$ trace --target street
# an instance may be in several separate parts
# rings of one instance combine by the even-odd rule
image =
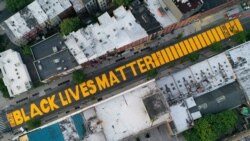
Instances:
[[[138,76],[134,77],[130,69],[125,69],[126,77],[127,75],[127,80],[121,83],[96,94],[79,101],[72,103],[66,107],[50,113],[46,114],[46,116],[41,116],[42,121],[47,121],[48,123],[51,119],[55,119],[58,117],[62,117],[62,115],[66,115],[70,112],[73,112],[93,104],[108,97],[110,97],[118,93],[117,91],[121,91],[122,90],[131,88],[131,85],[144,82],[147,80],[147,74],[139,74]],[[153,50],[146,50],[142,52],[132,56],[124,60],[119,61],[119,63],[116,63],[102,69],[94,71],[91,75],[88,76],[88,79],[92,79],[96,76],[98,76],[120,66],[124,65],[143,56],[148,55],[169,45],[177,42],[177,40],[173,41],[172,41],[161,44],[156,48],[151,49]],[[51,91],[47,94],[46,95],[34,100],[35,101],[29,101],[23,105],[19,106],[14,106],[9,107],[8,111],[12,111],[21,107],[22,107],[27,111],[29,111],[30,106],[29,108],[30,103],[35,103],[39,105],[40,100],[53,94],[57,94],[58,92],[63,90],[67,88],[72,88],[73,90],[75,86],[76,85],[71,83],[69,84],[60,86],[60,87]],[[173,70],[171,63],[167,64],[166,64],[158,69],[158,72],[163,76],[168,74],[169,72],[164,73],[162,72],[169,71],[171,72],[172,68]],[[247,24],[250,24],[250,19],[244,19],[242,22],[243,26],[249,28]],[[178,65],[178,70],[185,68],[186,67],[188,67],[184,65]],[[59,99],[58,98],[55,103],[59,103]],[[136,68],[137,72],[139,69],[137,66]],[[120,78],[121,80],[121,76],[117,76]],[[206,49],[201,52],[208,50]],[[203,30],[201,32],[205,30],[203,28]]]

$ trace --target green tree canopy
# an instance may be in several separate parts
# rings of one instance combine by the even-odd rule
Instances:
[[[129,3],[133,0],[114,0],[115,5],[119,6],[124,5],[126,6],[130,4]]]
[[[10,11],[14,13],[17,12],[25,7],[32,2],[34,1],[32,0],[5,0],[6,4],[6,8]]]
[[[158,71],[155,69],[151,69],[150,71],[149,69],[148,76],[149,79],[154,78],[158,75]]]
[[[216,114],[211,114],[207,115],[196,121],[195,122],[194,128],[191,129],[185,132],[184,133],[184,137],[185,137],[187,141],[214,141],[221,136],[225,134],[231,130],[236,126],[238,120],[238,116],[235,110],[229,110]]]
[[[69,18],[65,19],[60,23],[59,28],[60,26],[60,31],[62,35],[67,35],[72,32],[77,30],[83,26],[81,25],[83,25],[81,21],[78,17],[73,17],[75,18]]]
[[[30,119],[27,123],[28,129],[33,129],[39,127],[41,125],[41,121],[39,119],[34,118]]]
[[[238,43],[240,44],[246,42],[247,40],[247,32],[245,31],[241,31],[243,32],[239,32],[234,36],[234,40]]]
[[[221,52],[222,51],[222,47],[220,43],[221,42],[216,42],[210,45],[210,50],[213,52]]]
[[[196,62],[199,58],[200,55],[198,54],[200,53],[194,52],[190,54],[189,53],[188,58],[189,58],[191,62]]]
[[[86,74],[85,74],[81,71],[79,70],[77,70],[73,72],[73,76],[72,77],[74,78],[72,78],[75,83],[79,84],[85,81],[86,81],[86,76],[87,78]]]
[[[6,86],[5,85],[2,79],[0,79],[0,90],[3,94],[3,97],[8,98],[10,98],[9,93]]]
[[[31,49],[29,45],[25,45],[21,46],[21,52],[23,55],[30,56],[32,55]]]

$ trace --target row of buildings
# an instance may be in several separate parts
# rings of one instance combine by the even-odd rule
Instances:
[[[245,102],[244,93],[247,99],[249,99],[248,92],[249,86],[246,85],[248,81],[249,59],[247,53],[250,49],[250,41],[231,49],[220,54],[176,72],[163,77],[145,82],[135,87],[120,93],[108,99],[106,99],[88,107],[86,107],[72,114],[17,137],[16,139],[22,141],[27,140],[31,141],[35,140],[39,140],[39,136],[43,135],[48,140],[75,140],[94,141],[98,140],[105,141],[115,141],[122,140],[126,141],[135,140],[144,140],[144,138],[149,140],[158,139],[148,132],[141,136],[145,132],[163,125],[167,135],[174,136],[193,127],[194,121],[200,118],[205,114],[217,111],[221,111],[237,107]],[[240,91],[236,91],[233,85],[237,79],[245,92]],[[224,87],[229,88],[222,90],[217,90]],[[78,120],[79,124],[75,124]]]
[[[111,7],[113,2],[110,0],[58,0],[54,1],[50,0],[36,0],[30,4],[26,7],[15,14],[2,23],[1,26],[14,44],[20,45],[25,44],[38,38],[42,36],[48,29],[53,27],[59,23],[63,19],[70,16],[73,13],[88,13],[94,15],[99,11],[105,12],[107,10]],[[165,27],[171,24],[189,16],[198,11],[202,5],[203,1],[202,0],[188,1],[184,3],[180,2],[175,2],[171,0],[154,0],[150,1],[146,1],[149,10],[154,17],[160,22],[163,27]],[[145,23],[152,17],[147,17],[146,13],[140,13],[145,15],[140,15],[143,19]],[[143,4],[141,4],[138,8],[143,7]],[[141,1],[137,1],[133,3],[136,3]]]
[[[154,0],[150,1],[146,1],[147,7],[139,1],[134,1],[128,9],[122,6],[113,11],[112,16],[106,12],[98,17],[98,22],[89,25],[85,28],[82,28],[62,38],[57,34],[50,37],[36,44],[31,47],[32,53],[35,61],[33,63],[40,81],[46,83],[57,78],[70,73],[80,68],[89,62],[98,60],[99,57],[107,56],[112,52],[124,50],[129,50],[123,46],[145,38],[146,38],[151,34],[182,19],[184,12],[181,16],[177,11],[179,10],[173,1],[163,1]],[[51,28],[58,24],[63,19],[69,16],[73,12],[79,13],[81,11],[85,8],[89,13],[93,13],[98,7],[103,11],[108,8],[112,1],[104,0],[43,0],[36,0],[3,22],[1,26],[5,31],[8,36],[13,43],[20,45],[41,37]],[[4,81],[9,90],[10,96],[13,97],[26,91],[31,87],[30,79],[27,71],[25,71],[24,76],[27,76],[29,84],[27,83],[26,89],[22,89],[22,91],[11,90],[8,81]],[[202,1],[199,2],[199,6],[192,2],[187,1],[189,6],[186,5],[190,11],[197,9],[202,5]],[[6,79],[12,80],[13,78],[6,76]],[[22,62],[20,56],[18,61]],[[166,6],[171,7],[169,10]],[[175,9],[172,9],[174,5]]]

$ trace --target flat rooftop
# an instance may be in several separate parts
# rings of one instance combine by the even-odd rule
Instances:
[[[130,8],[132,13],[135,17],[136,19],[140,24],[147,32],[149,34],[150,34],[154,33],[158,31],[162,28],[160,24],[150,12],[146,7],[144,3],[139,0],[137,0],[133,1],[130,5]]]
[[[162,95],[158,94],[154,94],[154,95],[147,97],[143,99],[143,102],[146,108],[148,113],[151,120],[153,120],[158,119],[156,118],[166,113],[168,109],[167,108],[166,103],[164,103]]]
[[[181,12],[185,14],[186,13],[193,10],[194,9],[203,4],[203,0],[173,0],[174,2]]]
[[[213,91],[201,96],[194,98],[195,102],[196,102],[197,106],[190,109],[191,113],[192,112],[199,110],[200,111],[202,115],[216,113],[226,110],[234,108],[239,106],[245,103],[245,99],[244,92],[240,88],[239,84],[235,82],[235,83],[230,84]]]
[[[78,63],[81,64],[97,58],[107,53],[108,51],[111,52],[115,49],[117,49],[135,41],[142,38],[147,37],[147,33],[136,21],[130,10],[126,10],[123,6],[121,6],[113,11],[114,16],[112,18],[107,12],[100,16],[98,18],[99,23],[92,24],[75,32],[73,32],[69,35],[65,37],[65,43],[74,57],[75,57]]]
[[[159,87],[163,94],[165,94],[168,100],[170,105],[177,103],[177,102],[186,97],[192,96],[196,97],[214,90],[218,88],[233,82],[235,81],[236,77],[233,71],[232,67],[224,53],[222,53],[199,63],[193,65],[189,67],[188,68],[159,79],[157,82],[158,87]]]
[[[163,28],[168,26],[172,24],[177,22],[177,20],[171,12],[170,10],[165,11],[161,4],[159,0],[147,0],[147,7],[152,14],[155,18],[161,25]],[[159,12],[159,9],[161,9],[161,12]],[[161,13],[163,14],[160,14]]]
[[[38,60],[48,56],[52,54],[55,54],[56,52],[60,52],[61,50],[66,49],[66,45],[64,44],[63,40],[60,36],[59,34],[56,34],[32,46],[31,49],[35,60]]]
[[[14,96],[22,93],[26,91],[31,88],[31,79],[29,73],[25,64],[24,65],[21,57],[19,53],[10,49],[0,53],[0,66],[3,76],[3,80],[8,90],[10,97],[14,97]]]
[[[6,20],[5,20],[3,24],[4,28],[8,31],[10,35],[14,37],[19,39],[34,29],[39,26],[43,27],[45,26],[45,22],[49,20],[54,20],[54,18],[72,6],[69,0],[35,0],[27,6]]]
[[[246,43],[240,45],[228,51],[227,52],[228,56],[230,59],[234,70],[236,74],[237,78],[238,81],[245,92],[246,95],[249,101],[250,97],[250,61],[250,42],[246,42]]]
[[[53,19],[54,18],[58,15],[72,6],[69,0],[36,0],[42,8],[48,17],[49,19]]]
[[[68,140],[76,141],[81,140],[86,136],[84,123],[83,118],[80,114],[76,114],[76,115],[66,118],[62,120],[61,121],[42,128],[39,128],[27,133],[27,134],[20,136],[19,139],[21,141],[28,141],[26,140],[33,141],[40,141],[42,137],[42,140],[51,141],[70,141]]]
[[[78,66],[78,64],[75,59],[71,54],[67,48],[56,53],[46,57],[39,60],[34,61],[34,64],[36,68],[38,74],[40,78],[40,80],[44,80],[53,76],[61,73],[74,68]]]
[[[116,141],[139,133],[140,132],[149,128],[156,123],[158,122],[156,121],[153,122],[150,118],[146,108],[143,102],[143,98],[149,96],[153,94],[152,91],[156,88],[155,83],[156,82],[152,81],[147,84],[142,85],[133,90],[130,90],[126,92],[121,95],[114,98],[113,99],[98,105],[95,107],[97,116],[102,122],[103,130],[105,134],[108,141]],[[168,114],[165,115],[161,117],[165,117],[164,118],[163,122],[168,120],[169,116]]]

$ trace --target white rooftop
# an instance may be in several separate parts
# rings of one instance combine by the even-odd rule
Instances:
[[[84,4],[82,0],[70,0],[70,1],[72,4],[74,9],[77,13],[81,11],[84,7]]]
[[[193,97],[190,97],[184,100],[186,103],[187,108],[191,108],[195,106],[196,106],[196,104]]]
[[[55,17],[60,14],[67,9],[72,6],[70,2],[68,1],[70,0],[36,0],[40,5],[46,14],[47,16],[48,14],[49,19],[53,19]]]
[[[84,29],[79,29],[77,32],[73,32],[69,35],[65,37],[66,39],[65,43],[79,64],[81,64],[99,57],[107,53],[107,51],[112,52],[115,48],[117,49],[122,47],[130,43],[142,38],[146,37],[147,35],[146,31],[137,23],[135,18],[129,10],[128,11],[122,6],[113,11],[115,17],[111,17],[107,12],[102,15],[98,18],[100,24],[96,23],[90,25]]]
[[[63,135],[63,137],[65,141],[74,140],[80,140],[80,138],[78,134],[75,126],[73,122],[72,118],[69,118],[65,119],[59,123],[60,128]]]
[[[141,131],[145,130],[153,125],[152,121],[151,121],[143,102],[144,97],[152,94],[152,90],[155,89],[155,81],[151,81],[150,83],[144,84],[143,84],[139,87],[133,90],[131,90],[107,102],[100,104],[95,107],[96,109],[97,116],[102,122],[103,130],[107,140],[110,141],[115,141],[120,140],[126,137],[138,134]],[[164,117],[165,121],[167,120],[167,117]]]
[[[169,100],[173,101],[178,101],[186,97],[193,96],[198,96],[207,93],[230,83],[234,82],[236,78],[231,65],[228,60],[225,54],[223,53],[222,53],[199,63],[193,65],[185,69],[170,75],[159,79],[158,81],[157,79],[157,84],[161,91],[168,96]],[[169,103],[171,104],[169,105],[173,104],[175,103]]]
[[[28,11],[28,15],[24,15],[22,16],[21,17],[20,12],[18,12],[6,20],[3,22],[5,22],[7,26],[16,38],[21,38],[26,34],[36,27],[45,23],[46,21],[51,20],[60,14],[64,11],[71,7],[71,2],[70,4],[69,0],[36,0],[34,1],[26,7]],[[28,22],[26,22],[32,18],[34,19],[38,22],[36,23],[33,24],[35,25],[28,25]]]
[[[106,138],[103,132],[99,132],[97,133],[91,134],[85,137],[83,141],[106,141]]]
[[[31,11],[33,15],[37,20],[37,21],[39,24],[43,24],[44,22],[48,20],[48,17],[43,10],[37,1],[35,1],[33,2],[27,6],[30,11]]]
[[[188,109],[184,103],[185,102],[180,102],[182,103],[179,103],[170,107],[170,111],[171,111],[170,113],[176,128],[177,132],[177,134],[182,132],[188,129],[193,126],[192,125],[193,121],[188,110]]]
[[[149,11],[152,13],[156,20],[160,23],[162,27],[166,27],[172,24],[177,22],[177,20],[171,12],[170,10],[167,11],[163,10],[164,14],[162,16],[159,12],[159,8],[165,9],[162,6],[163,3],[158,0],[146,0]]]
[[[27,25],[26,21],[20,16],[20,13],[17,13],[15,14],[6,20],[4,21],[10,30],[11,30],[15,37],[19,38],[23,37],[26,33],[30,32],[31,30]]]
[[[234,70],[236,74],[237,78],[238,81],[245,92],[246,95],[249,101],[250,97],[250,61],[250,42],[246,42],[246,43],[240,45],[228,51],[228,54],[232,61],[234,66]]]
[[[28,72],[25,64],[23,64],[21,57],[19,53],[10,49],[0,53],[0,66],[3,76],[3,80],[5,84],[6,85],[10,96],[13,97],[26,91],[31,88],[31,79]]]

